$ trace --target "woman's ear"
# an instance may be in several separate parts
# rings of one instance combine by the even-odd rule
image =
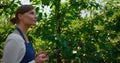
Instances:
[[[18,18],[20,21],[23,17],[22,14],[18,14]]]

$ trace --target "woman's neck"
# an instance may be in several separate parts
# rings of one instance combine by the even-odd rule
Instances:
[[[20,28],[20,29],[23,33],[24,34],[26,35],[27,31],[29,27],[30,26],[26,26],[22,24],[17,24],[16,27]]]

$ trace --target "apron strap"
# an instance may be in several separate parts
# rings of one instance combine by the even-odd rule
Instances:
[[[20,28],[16,27],[16,29],[20,34],[26,43],[26,40],[23,33]]]

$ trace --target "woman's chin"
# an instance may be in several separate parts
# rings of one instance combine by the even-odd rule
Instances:
[[[32,24],[32,26],[36,26],[36,24]]]
[[[31,25],[34,26],[38,23],[36,22],[35,22]]]
[[[35,24],[31,24],[30,27],[35,26],[37,25]]]

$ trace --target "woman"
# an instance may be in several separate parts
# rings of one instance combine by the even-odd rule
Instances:
[[[16,12],[15,17],[10,20],[11,23],[15,25],[16,29],[16,30],[7,37],[4,47],[4,52],[2,62],[5,63],[43,63],[48,60],[48,59],[47,55],[44,51],[40,52],[35,56],[35,52],[33,48],[31,43],[26,35],[28,28],[30,28],[32,26],[36,25],[37,16],[35,10],[33,6],[29,5],[23,5],[19,7]]]

